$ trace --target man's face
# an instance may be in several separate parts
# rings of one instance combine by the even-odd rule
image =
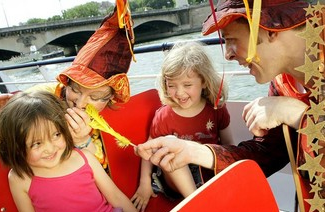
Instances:
[[[249,24],[240,22],[234,21],[221,30],[222,35],[225,40],[225,44],[226,48],[225,57],[228,60],[236,60],[241,65],[249,68],[250,72],[255,78],[256,82],[263,84],[271,81],[274,77],[280,73],[279,69],[276,67],[276,63],[272,62],[275,58],[277,56],[272,47],[267,37],[266,37],[268,32],[260,28],[257,45],[257,55],[260,61],[256,62],[248,63],[246,60],[248,53],[249,37],[250,35]]]

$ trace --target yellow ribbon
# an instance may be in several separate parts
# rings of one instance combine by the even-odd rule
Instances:
[[[252,16],[251,18],[250,12],[249,5],[247,0],[244,0],[244,2],[246,10],[247,17],[250,29],[250,33],[248,51],[248,55],[246,59],[246,61],[250,63],[254,61],[253,60],[258,63],[259,61],[259,59],[256,52],[259,26],[261,11],[261,0],[255,0],[254,2],[252,14]]]

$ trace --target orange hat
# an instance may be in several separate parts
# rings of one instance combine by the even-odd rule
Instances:
[[[115,92],[115,96],[113,101],[123,103],[128,101],[130,97],[130,88],[128,79],[126,74],[129,68],[133,54],[133,43],[129,39],[133,39],[132,29],[122,28],[119,27],[119,23],[117,11],[115,7],[114,13],[106,17],[103,21],[99,29],[91,36],[87,42],[78,53],[71,66],[59,74],[57,78],[62,84],[67,85],[69,79],[86,88],[96,88],[107,85],[113,88]],[[128,15],[128,21],[131,21],[131,17]]]
[[[293,28],[302,24],[306,22],[306,10],[303,8],[307,8],[309,4],[303,0],[262,0],[262,4],[260,20],[260,27],[272,31],[282,31]],[[219,0],[216,7],[215,12],[217,20],[217,27],[211,13],[204,22],[202,31],[203,35],[207,35],[219,29],[221,29],[228,25],[231,22],[240,17],[244,17],[247,19],[246,11],[245,6],[243,0]],[[254,0],[248,0],[249,6],[252,10],[253,6]]]

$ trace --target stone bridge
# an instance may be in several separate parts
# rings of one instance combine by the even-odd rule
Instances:
[[[95,18],[80,19],[37,25],[24,26],[4,28],[0,28],[0,60],[6,60],[16,55],[28,53],[33,49],[46,53],[52,51],[54,47],[64,49],[65,56],[75,55],[78,50],[82,47],[98,27],[104,17],[93,17]],[[211,11],[208,3],[192,6],[184,6],[180,8],[148,11],[140,13],[132,13],[136,43],[139,43],[166,37],[194,32],[200,31],[204,20]]]

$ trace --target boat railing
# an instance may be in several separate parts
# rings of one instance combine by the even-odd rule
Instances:
[[[48,65],[64,63],[73,62],[76,56],[71,56],[67,57],[54,58],[47,60],[41,60],[30,62],[25,63],[8,65],[0,67],[0,78],[2,78],[2,83],[0,80],[0,86],[3,85],[7,86],[19,84],[35,84],[51,82],[56,82],[56,79],[50,79],[43,74],[45,80],[38,80],[20,81],[18,82],[10,80],[4,75],[4,71],[14,70],[19,69],[33,67],[37,67],[37,68]],[[152,52],[165,51],[171,48],[176,42],[164,42],[164,43],[144,45],[145,46],[138,46],[133,49],[135,54],[147,53]],[[213,37],[204,38],[196,39],[195,40],[203,43],[207,45],[217,45],[223,43],[223,40],[218,38]],[[130,79],[140,80],[141,79],[152,79],[158,76],[155,74],[151,74],[149,75],[141,75],[129,76]],[[227,75],[247,75],[248,71],[239,70],[241,71],[231,71],[224,73]]]
[[[69,56],[71,57],[57,58],[56,58],[48,60],[44,60],[19,64],[10,65],[2,67],[0,67],[0,71],[24,68],[36,66],[42,66],[46,65],[62,63],[71,62],[74,60],[75,56]],[[174,43],[176,42],[163,42],[165,43],[156,44],[152,44],[141,46],[135,47],[134,49],[134,53],[136,54],[141,53],[145,53],[159,51],[164,51],[169,49],[176,44]],[[214,45],[218,44],[223,43],[223,39],[208,37],[210,38],[205,38],[197,39],[195,40],[201,42],[207,45]]]

